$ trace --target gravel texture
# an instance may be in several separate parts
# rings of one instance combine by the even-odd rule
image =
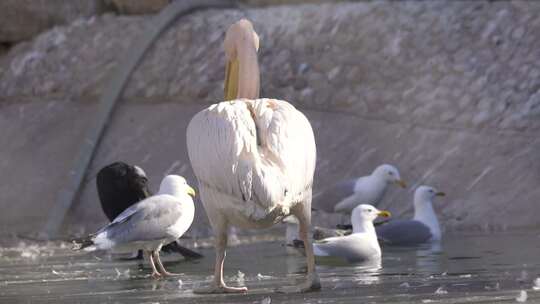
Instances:
[[[251,18],[261,38],[260,58],[263,96],[285,99],[306,112],[313,124],[317,139],[319,156],[315,191],[338,179],[367,174],[381,162],[394,163],[411,185],[430,184],[450,194],[436,206],[447,229],[504,229],[539,225],[540,209],[534,206],[540,198],[540,139],[540,1],[452,1],[404,1],[399,2],[365,2],[268,7],[238,10],[212,10],[196,13],[179,21],[163,35],[130,80],[121,105],[94,162],[79,203],[73,210],[70,227],[94,228],[103,223],[95,196],[95,172],[103,165],[119,159],[140,164],[151,176],[156,187],[167,168],[193,178],[185,150],[185,127],[195,111],[222,98],[224,67],[222,47],[223,34],[228,25],[242,17]],[[0,201],[9,215],[4,225],[10,228],[22,206],[33,209],[36,228],[43,220],[43,213],[33,198],[39,197],[43,210],[48,210],[73,165],[74,154],[84,141],[84,131],[91,125],[97,101],[113,70],[152,21],[150,16],[118,16],[106,14],[101,16],[77,19],[67,26],[53,28],[30,41],[18,44],[0,59],[0,125],[7,140],[0,151],[0,170],[16,176],[0,176],[0,189],[9,199]],[[392,188],[382,204],[398,214],[411,211],[412,192]],[[205,234],[208,230],[202,207],[198,209],[196,233]],[[164,148],[154,148],[159,142]]]

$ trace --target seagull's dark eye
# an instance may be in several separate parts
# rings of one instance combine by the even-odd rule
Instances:
[[[394,173],[390,171],[390,172],[387,173],[390,175],[394,175]]]

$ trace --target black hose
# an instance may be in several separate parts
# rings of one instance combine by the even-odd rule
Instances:
[[[45,229],[46,237],[51,238],[57,235],[62,226],[66,215],[76,199],[80,191],[84,178],[96,152],[117,103],[132,73],[138,66],[146,53],[163,32],[179,18],[195,11],[204,9],[233,7],[234,2],[226,0],[177,0],[165,7],[151,22],[152,26],[142,35],[121,62],[104,91],[100,99],[95,127],[91,128],[84,140],[73,170],[69,173],[67,186],[59,194],[58,201],[51,211]]]

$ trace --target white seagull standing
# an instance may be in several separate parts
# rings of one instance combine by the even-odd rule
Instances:
[[[313,205],[314,209],[330,212],[343,213],[350,214],[353,209],[360,204],[370,204],[376,207],[384,195],[389,184],[397,184],[403,188],[406,188],[406,183],[401,179],[398,169],[391,165],[384,164],[377,167],[371,175],[361,177],[342,181],[323,191],[314,195],[313,200]]]
[[[381,211],[371,205],[361,204],[352,211],[351,220],[354,229],[351,235],[327,238],[314,243],[314,252],[316,256],[325,257],[335,257],[344,259],[350,262],[359,262],[376,261],[381,259],[381,250],[374,227],[373,222],[378,216],[389,217],[390,213],[387,211]]]
[[[74,241],[74,250],[83,249],[87,251],[100,250],[112,250],[119,253],[125,253],[143,249],[152,268],[152,277],[156,278],[173,275],[164,268],[159,256],[159,252],[162,246],[177,240],[187,231],[193,222],[194,214],[194,204],[191,196],[195,195],[194,189],[189,186],[183,177],[175,175],[168,175],[162,180],[158,193],[133,205],[121,213],[108,225],[88,237],[78,241]]]
[[[378,237],[383,243],[391,245],[415,245],[427,242],[441,240],[441,231],[440,226],[432,205],[433,199],[437,196],[443,196],[446,194],[435,189],[435,188],[423,185],[416,188],[414,196],[414,216],[412,220],[393,220],[377,227],[376,229]]]
[[[246,292],[246,287],[236,288],[227,286],[223,280],[223,266],[229,226],[244,228],[265,228],[277,223],[290,214],[295,215],[299,222],[299,238],[307,244],[306,251],[308,273],[306,282],[300,286],[281,289],[286,292],[305,291],[320,289],[320,282],[315,270],[313,251],[308,235],[311,218],[311,203],[312,185],[316,160],[316,150],[314,136],[310,123],[303,114],[286,101],[271,99],[257,99],[259,94],[259,70],[257,61],[258,37],[249,21],[244,19],[232,25],[227,32],[224,45],[228,62],[225,86],[225,97],[235,99],[214,104],[195,115],[187,129],[187,144],[190,161],[199,184],[202,201],[215,235],[216,262],[213,282],[209,288],[195,291],[201,293]]]

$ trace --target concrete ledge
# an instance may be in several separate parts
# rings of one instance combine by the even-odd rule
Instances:
[[[540,49],[540,4],[533,2],[476,2],[373,2],[286,6],[255,9],[200,12],[180,21],[162,37],[132,78],[116,115],[94,162],[79,203],[71,212],[69,230],[93,229],[104,223],[96,198],[94,175],[100,167],[113,161],[122,160],[141,165],[150,175],[154,188],[167,170],[183,174],[194,182],[185,151],[185,128],[192,115],[200,108],[221,99],[224,65],[221,47],[224,29],[232,22],[245,16],[253,20],[260,35],[263,95],[288,100],[307,113],[314,126],[319,152],[315,191],[339,179],[366,174],[382,162],[396,164],[410,184],[426,183],[436,186],[449,194],[438,207],[446,229],[500,229],[539,226],[540,209],[535,206],[540,197],[539,181],[540,123],[540,55],[535,50]],[[97,99],[110,74],[144,28],[150,25],[150,18],[105,15],[50,30],[31,41],[17,46],[0,60],[0,127],[3,141],[0,151],[0,171],[9,173],[0,177],[0,188],[5,198],[0,203],[4,211],[0,218],[5,231],[37,231],[57,193],[69,176],[74,156],[93,117]],[[392,188],[382,204],[397,214],[409,212],[412,193]],[[198,208],[195,232],[205,236],[209,231],[202,208]],[[20,215],[24,213],[28,220],[22,223]]]

